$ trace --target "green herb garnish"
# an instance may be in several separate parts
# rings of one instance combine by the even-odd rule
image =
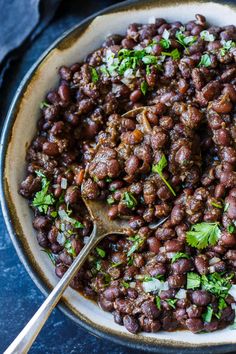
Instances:
[[[42,188],[41,191],[40,191],[36,193],[34,198],[32,204],[34,207],[38,208],[39,211],[45,214],[47,213],[48,209],[48,207],[53,205],[55,203],[55,199],[53,195],[50,193],[48,193],[49,185],[50,187],[50,182],[43,173],[39,171],[35,171],[36,174],[40,177],[41,177]]]
[[[68,253],[74,257],[76,257],[76,252],[72,245],[71,240],[67,239],[64,245],[64,246]]]
[[[186,240],[189,245],[198,249],[202,249],[210,245],[213,246],[216,244],[220,236],[221,232],[218,225],[220,223],[216,222],[211,223],[203,222],[193,225],[192,225],[191,229],[186,234]]]
[[[179,300],[177,299],[168,299],[164,300],[168,303],[168,305],[174,309],[176,308],[176,302]]]
[[[111,196],[107,198],[107,203],[110,205],[114,204],[115,202],[114,198]]]
[[[131,209],[135,208],[137,204],[137,201],[131,192],[125,192],[122,199],[127,207]]]
[[[169,56],[173,58],[175,60],[181,59],[180,58],[180,53],[178,49],[177,48],[175,49],[170,52],[161,52],[161,54],[165,56]]]
[[[219,274],[221,273],[214,273],[207,275],[202,275],[201,279],[203,288],[218,297],[224,298],[227,296],[231,286],[230,280],[234,277],[234,274],[228,275],[228,276]]]
[[[171,42],[169,38],[170,35],[169,31],[165,29],[162,35],[162,38],[159,43],[160,43],[160,44],[164,49],[168,49],[170,48]]]
[[[210,323],[212,318],[213,312],[212,306],[210,305],[208,305],[207,308],[206,312],[203,313],[202,317],[205,322]]]
[[[187,289],[194,289],[199,288],[201,284],[201,280],[200,276],[196,273],[192,272],[188,272],[190,273],[187,273]]]
[[[173,263],[179,259],[180,259],[184,258],[189,259],[190,257],[188,254],[180,252],[177,252],[173,257],[171,263]]]
[[[99,76],[96,69],[93,67],[91,67],[91,74],[92,82],[95,83],[99,80]]]
[[[61,219],[69,223],[75,228],[82,228],[85,226],[82,223],[75,219],[70,217],[66,211],[62,209],[58,211],[58,215],[59,215]],[[70,212],[69,210],[69,214],[71,214]]]
[[[234,225],[231,225],[227,226],[227,232],[229,232],[231,234],[235,232],[235,226]]]
[[[215,202],[211,202],[210,204],[215,207],[220,209],[224,207],[222,205]]]
[[[186,47],[190,46],[194,43],[196,42],[197,38],[196,36],[185,36],[181,31],[177,31],[176,34],[177,42],[181,44],[182,46],[186,48]]]
[[[143,245],[145,239],[139,235],[135,235],[137,236],[127,238],[133,242],[133,244],[127,254],[127,257],[129,257]]]
[[[145,81],[143,81],[140,86],[141,91],[144,96],[146,95],[148,88],[147,82]]]
[[[57,211],[53,211],[49,214],[54,218],[56,218],[58,214]]]
[[[163,171],[164,169],[167,165],[167,160],[164,154],[163,154],[158,164],[152,166],[152,172],[158,173],[158,174],[162,180],[170,190],[175,197],[177,195],[171,186],[168,182],[163,175]]]
[[[124,288],[128,289],[130,286],[128,282],[122,281],[121,284]]]
[[[211,63],[211,58],[209,54],[203,54],[201,57],[201,59],[198,65],[200,67],[207,67],[211,66],[212,62]]]
[[[159,296],[156,296],[155,298],[155,302],[158,309],[161,310],[161,300]]]
[[[106,254],[106,253],[102,248],[96,247],[96,250],[98,254],[101,258],[105,258]]]
[[[205,30],[200,33],[200,37],[204,40],[209,42],[213,42],[215,40],[215,36],[212,34],[211,34],[206,30]]]
[[[52,106],[51,105],[44,101],[42,103],[41,101],[40,108],[41,109],[42,109],[46,107],[48,108]]]
[[[231,48],[235,48],[236,47],[236,43],[234,41],[230,40],[228,41],[223,41],[223,46],[224,47],[220,48],[220,52],[221,56],[225,56],[227,52],[229,52]]]

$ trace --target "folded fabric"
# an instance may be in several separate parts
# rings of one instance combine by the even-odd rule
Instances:
[[[17,58],[25,44],[30,42],[42,31],[52,18],[61,0],[8,0],[10,1],[0,0],[0,87],[2,82],[4,74],[12,58]]]

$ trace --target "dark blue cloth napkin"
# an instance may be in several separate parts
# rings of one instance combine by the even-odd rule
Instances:
[[[34,39],[47,25],[54,15],[57,8],[61,0],[0,0],[0,86],[1,86],[5,72],[9,67],[12,59],[15,59],[20,56],[24,47]]]

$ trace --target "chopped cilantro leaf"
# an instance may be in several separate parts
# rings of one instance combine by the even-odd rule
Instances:
[[[111,196],[107,198],[107,203],[110,205],[114,204],[115,202],[114,198]]]
[[[95,83],[99,80],[99,76],[96,69],[93,67],[91,67],[91,74],[92,82]]]
[[[212,318],[213,312],[212,306],[210,305],[208,305],[207,308],[206,312],[203,313],[202,317],[205,322],[210,323]]]
[[[207,67],[211,66],[212,62],[211,64],[211,58],[209,54],[203,54],[201,57],[201,59],[198,65],[200,67]]]
[[[131,209],[135,208],[137,204],[137,201],[131,192],[125,192],[122,199],[127,207]]]
[[[224,47],[220,48],[220,52],[221,56],[225,56],[227,52],[229,52],[231,48],[235,48],[236,44],[234,41],[230,40],[228,41],[223,41],[223,46]]]
[[[180,252],[177,252],[173,257],[171,263],[175,263],[174,262],[179,259],[185,258],[189,259],[190,257],[188,254]]]
[[[211,202],[210,204],[215,207],[220,209],[224,207],[222,205],[215,202]]]
[[[72,245],[71,240],[67,239],[64,245],[64,246],[67,251],[71,256],[76,257],[76,252]]]
[[[202,249],[205,248],[210,245],[213,246],[216,244],[220,236],[221,232],[218,226],[218,222],[206,223],[208,222],[204,222],[193,225],[192,225],[191,229],[186,234],[186,240],[189,245],[198,249]]]
[[[176,301],[177,303],[178,299],[167,299],[165,300],[168,304],[168,305],[174,309],[175,309],[176,305]]]
[[[175,49],[170,52],[162,52],[161,54],[165,56],[169,56],[173,58],[175,60],[181,59],[180,58],[180,53],[178,49],[177,48]]]
[[[147,92],[148,86],[146,81],[143,81],[141,84],[140,88],[142,93],[143,93],[144,97],[145,96]]]
[[[161,300],[159,296],[156,296],[155,298],[155,302],[158,309],[161,310]]]
[[[121,284],[124,288],[128,289],[130,286],[128,282],[122,281]]]
[[[134,242],[133,243],[133,244],[129,250],[127,254],[127,257],[129,257],[142,246],[144,242],[144,238],[139,235],[137,235],[131,238],[128,239]]]
[[[53,211],[49,214],[54,218],[56,218],[58,214],[57,211]]]
[[[235,232],[235,226],[233,225],[228,225],[227,228],[227,232],[229,232],[231,234]]]
[[[98,247],[96,247],[96,250],[98,254],[101,258],[105,258],[106,254],[106,252],[102,249]]]
[[[44,101],[42,103],[41,101],[40,108],[41,109],[42,109],[46,107],[48,108],[52,106],[51,105]]]
[[[158,164],[152,166],[152,172],[158,173],[158,174],[162,180],[170,190],[175,197],[177,195],[171,186],[168,182],[163,175],[163,171],[164,169],[167,165],[167,160],[164,154],[163,154]]]
[[[194,289],[199,288],[201,284],[201,280],[200,276],[196,273],[192,272],[188,272],[190,273],[187,273],[187,289]]]

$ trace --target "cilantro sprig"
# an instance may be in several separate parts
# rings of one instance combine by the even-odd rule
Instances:
[[[221,234],[221,233],[218,222],[206,223],[208,222],[203,222],[193,225],[192,225],[191,229],[186,234],[186,240],[189,245],[198,249],[202,249],[205,248],[210,245],[213,246],[216,244]]]
[[[152,166],[152,172],[158,173],[158,174],[162,180],[166,185],[174,196],[176,196],[176,194],[174,190],[167,180],[165,178],[163,175],[163,171],[167,165],[168,165],[167,160],[164,154],[163,154],[161,158],[157,164]]]
[[[183,32],[181,31],[177,31],[176,34],[177,42],[181,44],[184,48],[188,48],[186,47],[190,46],[197,41],[197,37],[195,36],[185,36]]]
[[[36,193],[32,203],[33,206],[37,208],[42,213],[46,214],[48,210],[48,207],[54,205],[55,201],[55,199],[52,193],[48,193],[49,185],[50,187],[50,182],[47,178],[42,172],[38,171],[36,171],[37,176],[41,177],[41,182],[42,186],[41,191],[40,191]]]

